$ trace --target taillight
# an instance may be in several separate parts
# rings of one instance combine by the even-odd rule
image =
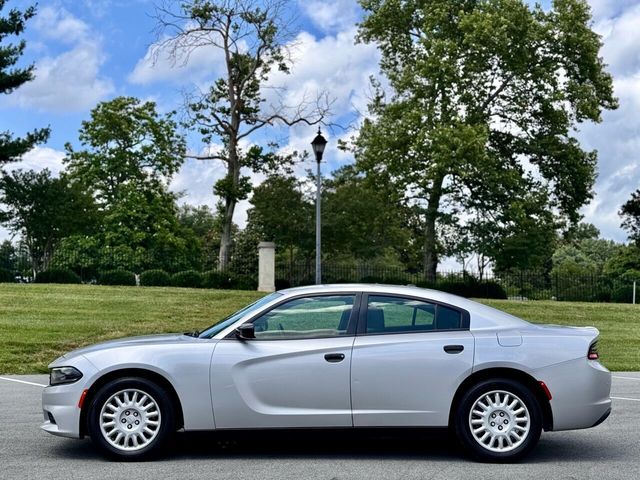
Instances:
[[[598,342],[596,341],[590,345],[587,357],[588,357],[589,360],[597,360],[599,359],[599,355],[597,346]]]

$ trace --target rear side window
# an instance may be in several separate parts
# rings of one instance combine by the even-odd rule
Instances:
[[[374,295],[370,295],[368,299],[366,332],[369,334],[418,332],[460,329],[462,324],[462,314],[458,310],[440,305],[413,299],[397,297]]]

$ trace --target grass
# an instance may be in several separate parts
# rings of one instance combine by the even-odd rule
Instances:
[[[72,349],[97,342],[131,335],[191,331],[195,329],[203,329],[262,296],[259,292],[149,287],[140,288],[81,285],[48,285],[0,284],[0,373],[24,373],[47,372],[47,364],[60,355]]]
[[[204,328],[260,297],[261,293],[244,291],[200,290],[176,288],[143,288],[76,285],[24,285],[0,284],[0,374],[46,372],[46,365],[62,353],[81,346],[109,339],[133,335],[169,332],[179,332]],[[611,370],[640,370],[640,306],[627,305],[533,301],[527,302],[486,300],[485,303],[533,322],[581,326],[586,325],[596,326],[601,332],[600,352],[604,362]]]
[[[640,305],[541,301],[481,300],[486,304],[532,322],[576,326],[596,326],[600,331],[600,340],[598,345],[601,361],[610,369],[616,371],[640,371]]]

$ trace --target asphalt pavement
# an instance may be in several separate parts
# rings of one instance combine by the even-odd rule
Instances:
[[[520,464],[502,465],[474,463],[460,454],[459,447],[444,432],[412,433],[377,431],[363,433],[344,431],[305,433],[177,434],[167,458],[145,463],[123,463],[106,460],[95,451],[89,439],[77,440],[54,437],[38,429],[42,419],[40,400],[41,388],[49,379],[44,375],[16,376],[0,376],[0,479],[155,479],[296,479],[386,479],[566,479],[640,479],[640,372],[615,372],[613,380],[613,411],[608,420],[596,428],[579,431],[543,433],[539,445],[527,459]]]

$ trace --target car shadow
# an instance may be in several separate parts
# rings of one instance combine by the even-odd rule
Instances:
[[[158,458],[157,462],[183,460],[194,461],[217,460],[260,460],[276,458],[286,460],[326,459],[341,460],[420,460],[434,462],[445,462],[468,461],[457,441],[445,430],[420,430],[406,429],[394,430],[378,429],[354,430],[299,430],[216,432],[181,432],[175,435],[167,446],[165,454]],[[581,436],[573,438],[569,434],[544,434],[536,448],[522,463],[530,464],[541,463],[588,461],[623,458],[625,454],[620,447],[593,436]],[[87,460],[103,459],[88,439],[84,441],[62,441],[54,447],[56,456],[70,459]]]

